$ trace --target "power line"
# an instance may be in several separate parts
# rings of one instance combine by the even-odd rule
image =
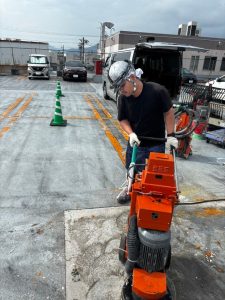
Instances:
[[[79,34],[64,33],[48,32],[43,32],[39,31],[41,32],[35,31],[27,31],[15,30],[11,30],[2,28],[2,32],[4,29],[5,31],[18,32],[31,34],[35,34],[52,35],[63,36],[80,37],[84,37],[82,36],[91,37],[98,37],[99,39],[99,35],[83,34],[77,35]]]

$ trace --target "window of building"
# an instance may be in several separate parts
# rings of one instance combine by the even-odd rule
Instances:
[[[203,70],[205,70],[214,71],[215,69],[217,58],[218,57],[214,57],[206,56],[204,60]]]
[[[195,71],[198,69],[199,59],[201,57],[197,56],[192,56],[191,59],[190,66],[190,70]]]
[[[220,68],[220,71],[225,71],[225,57],[223,57],[222,60]]]

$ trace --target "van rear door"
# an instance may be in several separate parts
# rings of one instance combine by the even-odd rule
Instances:
[[[138,43],[135,48],[133,60],[132,61],[135,67],[136,68],[140,67],[140,60],[142,60],[142,68],[144,73],[141,78],[145,81],[151,81],[156,82],[166,87],[169,93],[172,98],[176,98],[179,92],[181,84],[182,55],[183,51],[187,50],[208,51],[202,48],[186,45],[179,44],[158,42],[153,42],[149,43]]]

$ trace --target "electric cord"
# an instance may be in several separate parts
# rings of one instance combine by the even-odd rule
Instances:
[[[134,168],[134,174],[136,170],[137,172],[137,167],[140,166],[146,166],[146,164],[136,164],[134,165],[129,166],[128,170],[127,171],[127,178],[129,178],[133,180],[134,180],[134,177],[132,177],[129,175],[129,171],[133,168]]]
[[[224,202],[225,200],[225,199],[209,199],[205,200],[196,202],[184,202],[175,204],[178,206],[179,205],[196,205],[205,203],[214,202]]]
[[[205,200],[196,202],[182,202],[180,203],[179,201],[176,205],[176,206],[181,205],[196,205],[205,203],[216,202],[224,202],[225,200],[225,199],[209,199]],[[140,192],[139,190],[138,194],[147,195],[152,196],[150,195],[154,195],[154,192],[147,192],[149,193]]]

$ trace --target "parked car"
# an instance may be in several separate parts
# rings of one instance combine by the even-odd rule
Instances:
[[[197,82],[197,78],[195,74],[189,70],[185,68],[182,68],[181,74],[182,78],[182,84],[196,84]]]
[[[215,88],[220,88],[225,89],[225,75],[224,75],[220,77],[219,77],[214,80],[212,80],[206,83],[206,86],[209,86],[209,84],[213,85],[211,86]]]
[[[87,70],[84,64],[80,61],[69,61],[65,63],[62,74],[63,80],[74,80],[76,79],[81,80],[86,82],[87,80]]]
[[[38,78],[44,78],[49,80],[50,78],[50,66],[49,61],[47,56],[42,54],[30,54],[29,56],[29,60],[27,61],[28,65],[28,70],[27,68],[28,73],[28,77],[29,79]]]

